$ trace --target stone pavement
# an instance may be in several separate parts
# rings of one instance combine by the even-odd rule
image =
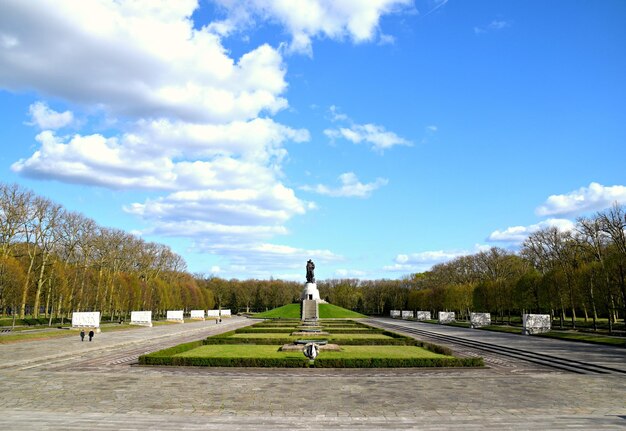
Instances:
[[[109,364],[96,360],[118,350],[121,354],[151,340],[151,334],[170,343],[190,332],[201,337],[249,323],[234,317],[221,326],[206,322],[150,328],[124,332],[99,334],[84,355],[79,340],[60,339],[0,346],[0,430],[166,430],[235,430],[348,429],[361,430],[399,429],[442,430],[461,428],[465,430],[540,429],[626,429],[626,377],[615,375],[585,375],[530,369],[524,371],[524,364],[514,373],[491,369],[456,369],[346,370],[224,369],[173,367],[159,368]],[[31,361],[25,356],[54,355],[47,363]],[[75,361],[62,355],[67,349]],[[92,359],[88,366],[84,364],[85,356]]]

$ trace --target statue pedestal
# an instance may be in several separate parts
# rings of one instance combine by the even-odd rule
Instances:
[[[301,295],[301,300],[315,300],[319,301],[321,299],[320,296],[319,291],[317,288],[316,283],[309,283],[307,282],[303,291]]]

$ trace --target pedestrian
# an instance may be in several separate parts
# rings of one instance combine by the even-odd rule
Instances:
[[[80,333],[81,342],[84,341],[85,335],[85,331],[83,330],[81,330]]]
[[[89,341],[91,342],[94,335],[94,331],[92,330],[90,330],[88,334],[89,336]]]

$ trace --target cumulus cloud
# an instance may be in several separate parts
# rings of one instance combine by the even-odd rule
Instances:
[[[536,214],[542,216],[575,216],[583,214],[587,212],[598,211],[609,207],[615,202],[626,203],[626,186],[619,185],[611,186],[604,186],[595,182],[591,182],[588,187],[582,187],[576,190],[566,194],[552,195],[547,199],[545,203],[536,209]]]
[[[227,266],[221,268],[224,274],[245,272],[253,277],[266,279],[272,276],[292,280],[304,280],[305,274],[305,267],[304,263],[308,258],[312,259],[318,264],[330,264],[344,261],[344,257],[326,249],[311,249],[261,242],[239,242],[215,243],[201,239],[195,243],[194,248],[198,251],[218,255],[232,262]],[[321,279],[331,276],[321,271],[316,271],[316,278]]]
[[[312,54],[312,40],[317,37],[324,37],[335,40],[349,39],[356,43],[378,40],[388,44],[391,36],[381,33],[379,26],[381,16],[411,9],[412,0],[338,1],[312,0],[243,0],[234,2],[230,0],[217,0],[227,13],[226,19],[212,25],[211,30],[223,35],[229,34],[244,26],[252,26],[257,19],[273,21],[281,25],[292,36],[287,51]]]
[[[542,229],[553,227],[555,227],[562,231],[569,231],[574,229],[575,225],[570,219],[551,218],[535,224],[527,226],[517,226],[509,227],[501,231],[500,230],[496,230],[490,234],[487,240],[491,242],[503,242],[515,244],[520,244],[531,234]]]
[[[429,269],[434,265],[452,260],[456,258],[489,249],[488,245],[476,244],[473,250],[436,250],[407,254],[398,254],[394,260],[394,264],[382,267],[384,270],[390,272],[421,272]]]
[[[37,102],[29,106],[29,112],[31,119],[30,125],[35,125],[42,129],[58,129],[69,125],[74,121],[74,117],[72,111],[65,111],[61,113],[49,108],[47,104],[43,102]]]
[[[274,113],[288,105],[280,95],[286,88],[285,71],[280,53],[268,45],[259,46],[237,59],[231,58],[218,37],[205,29],[195,30],[190,17],[197,5],[195,0],[167,1],[132,1],[106,2],[87,0],[77,3],[70,0],[36,2],[11,1],[3,7],[0,23],[5,39],[14,41],[0,52],[0,86],[13,90],[34,89],[78,104],[102,106],[108,113],[149,117],[169,116],[189,121],[227,122],[254,118],[264,111]]]
[[[401,137],[390,131],[388,131],[382,126],[374,124],[353,124],[350,128],[343,127],[336,129],[325,129],[324,134],[332,139],[345,139],[357,144],[365,142],[371,146],[373,150],[380,152],[398,145],[407,146],[412,146],[411,142]]]
[[[378,178],[373,182],[365,184],[361,183],[356,175],[351,172],[340,174],[339,179],[341,186],[336,188],[332,188],[321,184],[314,186],[305,186],[301,187],[302,190],[309,191],[323,195],[334,197],[356,197],[365,198],[370,196],[372,192],[388,183],[388,179]]]
[[[222,1],[228,19],[197,28],[191,18],[198,6],[197,0],[121,0],[109,3],[98,0],[43,0],[36,3],[6,0],[0,18],[0,89],[46,95],[72,106],[74,111],[90,119],[79,126],[88,126],[106,117],[106,132],[83,131],[67,136],[54,131],[75,123],[73,111],[55,112],[45,101],[34,103],[29,110],[30,123],[42,129],[35,139],[38,145],[31,155],[13,163],[12,170],[27,177],[129,190],[142,190],[157,193],[146,199],[126,205],[124,209],[148,223],[142,233],[193,237],[199,243],[221,244],[254,242],[249,253],[269,253],[258,245],[276,235],[285,235],[287,221],[315,206],[296,197],[295,192],[284,184],[282,166],[287,154],[286,144],[310,140],[308,131],[279,124],[270,117],[289,106],[284,94],[287,88],[284,47],[256,46],[236,57],[223,47],[222,37],[255,20],[273,21],[285,28],[292,38],[288,50],[307,51],[315,37],[361,42],[381,38],[379,18],[408,6],[410,0],[383,0],[353,3],[300,0],[296,7],[290,2],[251,0],[243,2]],[[405,141],[377,125],[355,126],[364,141],[382,150]],[[347,177],[343,193],[366,194],[383,183],[362,184]],[[220,250],[235,261],[237,255],[224,246]],[[237,19],[241,5],[242,21]]]

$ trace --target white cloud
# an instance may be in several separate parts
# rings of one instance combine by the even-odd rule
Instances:
[[[338,269],[335,271],[335,275],[340,278],[362,278],[367,277],[368,273],[364,271],[352,269]]]
[[[491,242],[505,242],[515,244],[520,244],[531,234],[542,229],[552,227],[556,227],[562,231],[569,231],[574,229],[575,225],[571,220],[565,219],[551,218],[533,225],[525,226],[517,226],[509,227],[502,231],[496,230],[490,234],[487,240]]]
[[[350,39],[356,43],[371,41],[378,37],[381,42],[388,41],[390,36],[381,34],[379,23],[381,16],[409,9],[412,5],[412,0],[381,0],[367,1],[363,0],[341,1],[311,0],[242,0],[234,2],[230,0],[216,0],[227,10],[227,19],[214,25],[212,30],[224,35],[229,34],[239,28],[253,25],[256,19],[274,21],[284,27],[291,36],[288,51],[312,54],[312,38],[324,37],[336,40]]]
[[[305,281],[305,262],[309,259],[313,259],[318,265],[316,272],[317,280],[331,277],[322,270],[328,264],[342,262],[345,258],[326,249],[308,249],[262,242],[241,242],[215,243],[204,240],[195,243],[194,247],[198,251],[217,255],[229,260],[230,264],[221,268],[224,274],[247,273],[250,277],[261,278],[278,277],[284,279]]]
[[[383,126],[372,124],[353,124],[350,128],[328,129],[324,131],[325,135],[332,139],[337,139],[342,138],[357,144],[364,142],[368,143],[375,151],[382,152],[397,145],[410,146],[413,144],[409,141],[400,137],[394,133],[386,130]]]
[[[601,210],[609,207],[615,202],[626,203],[626,186],[619,185],[611,186],[604,186],[595,182],[591,182],[588,187],[582,187],[576,190],[566,194],[556,195],[551,195],[544,204],[538,207],[535,211],[537,215],[544,216],[576,216],[588,212]]]
[[[389,272],[420,272],[428,270],[434,265],[452,260],[459,257],[483,251],[490,247],[480,244],[476,244],[473,250],[437,250],[406,254],[398,254],[394,260],[394,265],[383,266],[383,270]]]
[[[337,188],[331,188],[321,184],[314,186],[305,186],[301,187],[302,190],[314,192],[323,195],[334,197],[356,197],[365,198],[370,196],[372,192],[388,183],[388,179],[378,178],[373,182],[365,184],[361,183],[355,174],[350,172],[339,175],[341,186]]]
[[[42,129],[58,129],[71,124],[74,120],[73,113],[70,111],[65,111],[60,113],[49,108],[47,104],[43,102],[37,102],[29,106],[29,113],[31,117],[31,125],[35,125]]]
[[[474,27],[474,33],[479,34],[486,33],[492,31],[499,31],[505,28],[510,27],[511,23],[509,21],[496,19],[491,21],[488,25],[484,26],[478,26]]]
[[[196,0],[164,1],[130,1],[106,2],[87,0],[77,3],[71,0],[14,2],[4,7],[0,20],[5,40],[14,40],[11,48],[0,50],[0,86],[17,91],[29,88],[79,104],[99,105],[111,114],[151,117],[169,116],[188,121],[227,122],[254,118],[264,111],[272,113],[287,107],[287,101],[279,95],[286,89],[285,72],[280,53],[269,45],[263,45],[245,54],[237,60],[230,57],[218,37],[205,29],[195,30],[190,17],[197,5]]]

